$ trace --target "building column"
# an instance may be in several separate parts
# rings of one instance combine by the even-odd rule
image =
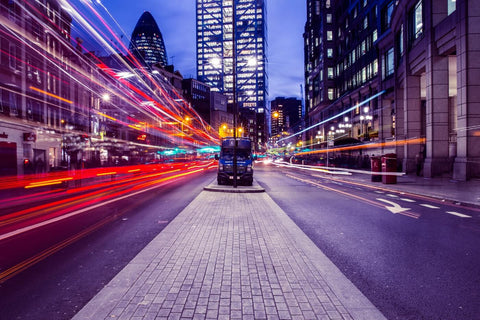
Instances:
[[[430,43],[427,53],[426,70],[426,157],[423,172],[424,177],[431,177],[440,175],[451,171],[451,162],[449,158],[449,69],[448,57],[435,55],[435,43]]]
[[[379,120],[378,132],[380,141],[384,141],[387,139],[391,139],[393,134],[392,121],[392,108],[394,108],[392,98],[385,98],[379,97],[378,99],[380,108],[375,112],[378,112],[378,122]]]
[[[457,3],[457,13],[458,21],[456,29],[457,39],[456,47],[457,49],[457,103],[457,157],[455,158],[453,178],[459,180],[466,180],[480,177],[480,128],[480,85],[480,41],[478,41],[480,35],[480,24],[476,22],[480,19],[480,10],[476,1],[460,0]]]
[[[400,119],[404,129],[404,133],[403,137],[397,137],[397,140],[404,139],[406,140],[420,138],[421,134],[422,119],[421,112],[421,82],[419,76],[414,76],[408,75],[403,80],[403,101],[401,101],[403,104],[403,119]],[[408,173],[416,171],[416,157],[422,147],[418,144],[404,144],[399,146],[403,151],[402,160],[403,158],[402,167],[403,171]]]

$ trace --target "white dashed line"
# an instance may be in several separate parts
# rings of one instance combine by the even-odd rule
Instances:
[[[420,206],[421,206],[432,209],[440,209],[440,207],[435,206],[427,204],[420,204]]]
[[[413,203],[417,201],[411,199],[405,198],[401,198],[401,200],[406,202]]]
[[[377,193],[382,194],[385,192],[376,190],[373,192]]]
[[[398,196],[393,194],[387,194],[387,196],[394,198],[398,198]]]
[[[447,213],[453,215],[463,218],[471,218],[471,216],[456,212],[448,211],[447,212]]]

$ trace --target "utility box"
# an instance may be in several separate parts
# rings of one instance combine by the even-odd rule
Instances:
[[[397,159],[396,154],[385,154],[385,155],[381,157],[382,174],[382,183],[387,184],[396,184],[397,182],[397,178],[395,174],[391,175],[387,173],[396,173],[397,165]]]

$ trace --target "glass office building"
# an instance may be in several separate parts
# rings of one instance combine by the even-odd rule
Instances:
[[[258,113],[267,112],[268,106],[266,102],[267,92],[266,51],[266,10],[265,0],[197,0],[196,4],[197,46],[197,79],[211,86],[213,90],[221,92],[228,96],[229,103],[233,103],[234,83],[234,78],[236,79],[235,88],[239,109],[247,108]]]
[[[139,61],[141,63],[149,66],[154,64],[159,63],[163,66],[168,66],[167,55],[163,38],[159,28],[156,22],[150,12],[145,11],[138,21],[132,33],[129,50],[134,54]]]

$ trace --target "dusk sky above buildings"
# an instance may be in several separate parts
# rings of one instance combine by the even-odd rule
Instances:
[[[143,0],[139,1],[123,0],[101,0],[103,5],[124,31],[123,39],[126,45],[137,22],[144,11],[149,11],[156,21],[162,33],[166,48],[169,63],[175,66],[185,78],[196,77],[196,39],[195,35],[196,19],[195,13],[196,5],[196,0],[159,1],[155,0]],[[304,82],[303,34],[306,17],[306,6],[305,1],[297,0],[269,0],[267,3],[268,57],[269,101],[279,96],[301,98],[301,86]]]

